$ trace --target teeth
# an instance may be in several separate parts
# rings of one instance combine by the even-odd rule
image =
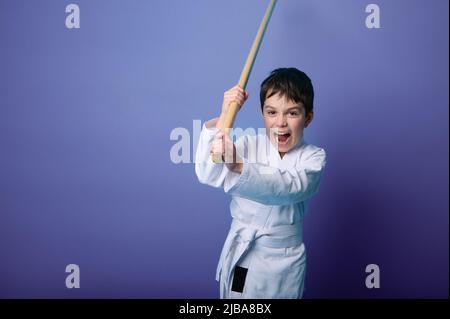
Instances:
[[[281,136],[285,135],[289,135],[289,133],[275,133],[275,134],[280,136],[281,134]]]

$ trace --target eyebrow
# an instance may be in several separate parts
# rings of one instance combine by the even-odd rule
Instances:
[[[298,105],[291,107],[287,109],[288,111],[294,109],[302,110],[301,109],[302,107],[299,103]],[[269,108],[276,109],[276,108],[270,105],[266,105],[265,103],[264,107],[267,108]]]

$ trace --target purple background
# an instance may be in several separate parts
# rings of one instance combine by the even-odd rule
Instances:
[[[52,0],[32,1],[0,0],[0,297],[117,298],[218,298],[218,285],[214,280],[215,268],[229,225],[228,197],[220,190],[198,184],[192,164],[172,164],[169,153],[175,142],[168,138],[175,127],[191,129],[193,119],[207,120],[218,114],[223,92],[236,82],[268,1],[252,0],[209,1],[159,1],[77,0],[81,10],[81,29],[68,30],[65,26],[67,1]],[[315,121],[306,131],[308,141],[327,149],[328,165],[321,189],[311,204],[305,227],[308,262],[305,298],[386,298],[448,297],[449,248],[448,243],[448,110],[449,106],[448,57],[448,0],[374,1],[381,7],[381,29],[365,28],[365,7],[372,1],[348,0],[279,0],[249,82],[250,99],[237,118],[237,127],[261,127],[259,111],[259,84],[274,67],[293,66],[308,72],[316,88]],[[74,263],[81,267],[81,289],[65,288],[65,265]],[[365,265],[377,263],[381,270],[381,289],[365,288]]]

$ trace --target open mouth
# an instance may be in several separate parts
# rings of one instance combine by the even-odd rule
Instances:
[[[279,133],[274,133],[275,137],[277,140],[279,144],[286,144],[288,140],[291,135],[290,133],[286,132],[287,133],[283,133],[277,132]]]

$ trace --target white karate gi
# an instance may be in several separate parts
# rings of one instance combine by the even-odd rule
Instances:
[[[306,253],[302,238],[302,224],[309,200],[318,190],[325,161],[325,150],[302,141],[293,149],[281,157],[266,135],[243,136],[235,143],[238,153],[243,159],[243,169],[241,174],[230,171],[224,163],[216,164],[212,162],[210,152],[214,137],[218,130],[214,128],[207,128],[203,125],[196,154],[195,170],[200,182],[216,187],[224,187],[225,192],[232,196],[230,208],[233,221],[222,251],[217,269],[216,280],[220,281],[220,298],[302,298],[306,264]],[[231,290],[235,266],[248,268],[242,293]]]

